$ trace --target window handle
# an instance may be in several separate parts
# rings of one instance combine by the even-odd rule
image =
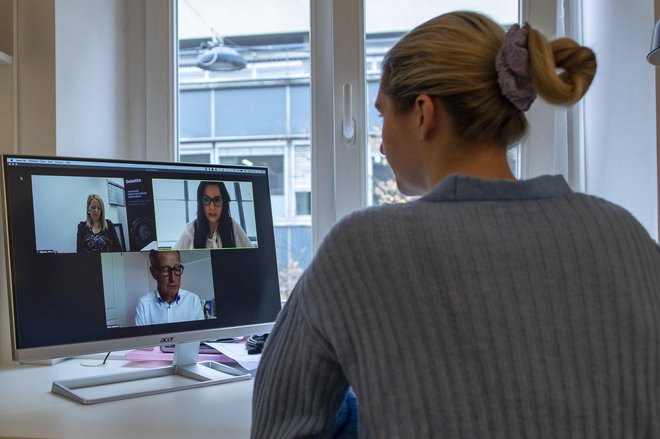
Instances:
[[[346,83],[343,86],[343,111],[342,130],[343,140],[345,144],[350,145],[354,144],[356,136],[355,129],[355,121],[353,120],[352,109],[352,88],[350,84]]]

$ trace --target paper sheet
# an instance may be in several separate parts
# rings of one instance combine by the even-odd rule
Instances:
[[[205,342],[207,344],[238,363],[247,370],[253,370],[257,368],[262,354],[248,354],[244,343],[227,343]]]

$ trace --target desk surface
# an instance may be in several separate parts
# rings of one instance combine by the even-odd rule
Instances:
[[[37,438],[189,438],[226,438],[237,439],[249,437],[253,380],[242,381],[85,406],[54,394],[50,393],[52,381],[136,370],[127,360],[109,360],[107,365],[96,367],[84,367],[79,359],[70,359],[52,366],[34,366],[0,367],[0,437]]]

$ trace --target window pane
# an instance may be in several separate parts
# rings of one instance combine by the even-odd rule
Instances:
[[[375,103],[379,88],[379,80],[369,80],[367,83],[367,98],[366,102],[367,108],[367,133],[370,135],[376,135],[380,136],[380,132],[382,125],[378,112],[375,107]]]
[[[195,154],[186,153],[180,152],[179,161],[183,162],[192,163],[211,163],[211,157],[209,153]]]
[[[211,136],[211,116],[210,91],[188,91],[180,94],[179,102],[180,122],[180,137],[184,138],[205,137]]]
[[[290,88],[291,100],[291,133],[311,135],[311,106],[310,88],[309,84],[304,86],[293,86]]]
[[[269,171],[269,182],[271,195],[284,195],[284,160],[282,156],[263,156],[251,155],[249,156],[222,156],[219,163],[237,165],[258,166],[267,167]]]
[[[307,191],[305,192],[296,192],[296,215],[311,215],[311,192]]]
[[[215,97],[215,118],[217,136],[244,136],[286,133],[286,99],[284,87],[258,87],[253,89],[247,88],[217,90]]]

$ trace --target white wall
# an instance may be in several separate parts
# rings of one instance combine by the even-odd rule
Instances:
[[[176,71],[171,23],[174,19],[173,0],[56,0],[55,5],[57,116],[57,155],[119,158],[145,160],[173,160],[176,135],[175,110],[176,94],[174,87]]]
[[[591,88],[585,98],[585,122],[586,192],[608,199],[628,209],[646,228],[654,238],[658,237],[657,169],[656,149],[655,68],[646,62],[645,57],[649,50],[654,21],[654,0],[639,0],[632,2],[623,2],[619,0],[584,0],[583,21],[584,43],[595,51],[598,63],[598,71]]]
[[[124,0],[57,0],[55,9],[56,35],[56,85],[59,96],[56,103],[57,119],[57,155],[65,156],[126,157],[128,152],[129,100],[127,89],[128,82],[126,61],[128,41]]]

